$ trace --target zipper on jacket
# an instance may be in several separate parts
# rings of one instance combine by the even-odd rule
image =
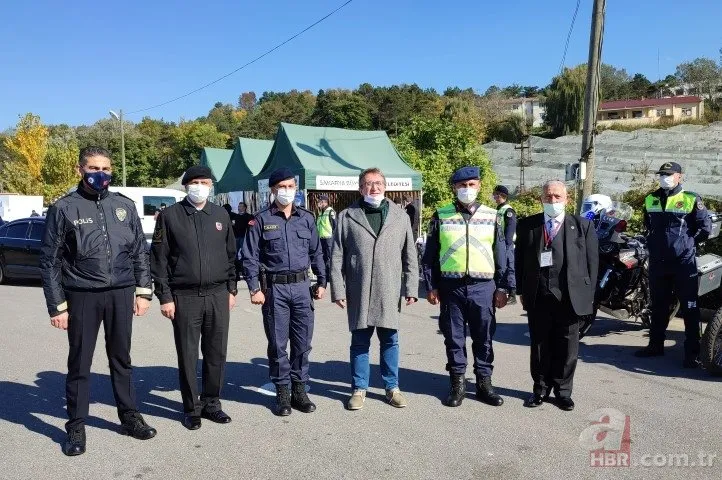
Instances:
[[[108,268],[108,277],[107,281],[109,287],[113,282],[113,273],[111,255],[112,254],[108,235],[107,220],[106,216],[104,212],[99,197],[96,201],[96,203],[101,221],[101,226],[105,242],[107,256]]]
[[[466,276],[469,276],[469,262],[470,252],[469,231],[469,222],[468,220],[464,219],[465,220],[466,230],[466,239],[465,237],[466,243]],[[462,214],[462,218],[464,218],[463,216]]]

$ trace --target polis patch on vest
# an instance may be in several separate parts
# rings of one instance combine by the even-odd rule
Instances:
[[[115,208],[115,212],[116,216],[120,222],[123,222],[127,217],[127,211],[123,208]]]

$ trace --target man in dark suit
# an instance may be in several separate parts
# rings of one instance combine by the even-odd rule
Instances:
[[[567,192],[564,183],[557,181],[550,181],[544,184],[542,198],[544,212],[520,220],[518,224],[515,260],[518,293],[528,317],[531,345],[531,374],[534,382],[533,393],[525,402],[525,407],[539,407],[554,388],[557,406],[563,410],[573,410],[574,403],[571,397],[573,378],[577,361],[579,341],[579,320],[581,316],[592,314],[598,268],[598,240],[592,223],[578,216],[566,214]]]

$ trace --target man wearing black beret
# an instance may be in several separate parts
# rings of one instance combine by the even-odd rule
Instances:
[[[235,305],[236,285],[235,260],[237,250],[230,217],[223,208],[208,201],[213,179],[212,171],[207,166],[197,165],[189,168],[181,180],[188,194],[185,199],[165,209],[158,216],[151,246],[151,270],[155,285],[155,293],[161,302],[161,313],[172,321],[178,359],[180,387],[184,410],[183,424],[188,429],[195,430],[201,427],[201,416],[216,423],[229,423],[232,418],[223,412],[219,398],[223,381],[226,357],[230,311]],[[202,391],[199,398],[196,371],[199,341],[203,355]]]

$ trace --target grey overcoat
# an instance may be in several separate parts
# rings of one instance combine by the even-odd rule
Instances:
[[[331,260],[330,283],[332,302],[345,298],[350,331],[372,326],[394,329],[399,329],[402,298],[409,297],[418,298],[418,283],[419,279],[417,253],[409,217],[402,208],[390,201],[387,217],[377,237],[368,222],[359,200],[338,215]]]

